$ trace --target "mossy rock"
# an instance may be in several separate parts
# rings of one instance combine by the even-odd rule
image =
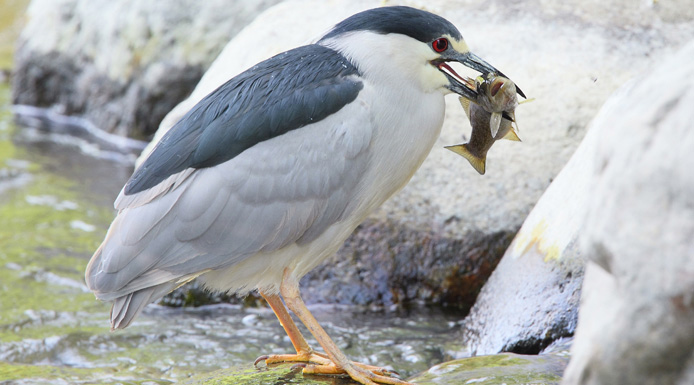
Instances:
[[[474,357],[446,362],[435,366],[408,380],[417,384],[464,384],[473,382],[477,385],[516,384],[552,385],[561,383],[562,374],[569,360],[568,355],[559,354],[537,355],[521,355],[509,353],[494,355]]]
[[[472,383],[484,385],[511,384],[553,385],[561,382],[562,374],[570,358],[564,352],[553,354],[537,355],[521,355],[509,353],[460,359],[439,364],[407,380],[416,384],[459,384]],[[259,368],[245,366],[223,369],[194,377],[183,384],[188,385],[261,385],[294,384],[312,385],[316,384],[351,385],[357,383],[344,376],[333,376],[303,375],[300,369],[292,370],[292,364],[280,364]]]
[[[272,385],[283,384],[320,385],[351,385],[358,384],[345,376],[303,375],[300,368],[292,370],[293,364],[288,363],[286,364],[275,364],[267,367],[263,366],[258,368],[246,366],[248,365],[233,367],[214,371],[207,374],[195,376],[181,384],[188,385]]]

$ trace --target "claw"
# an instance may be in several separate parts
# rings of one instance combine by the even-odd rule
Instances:
[[[308,365],[305,363],[296,363],[290,367],[290,371],[294,372],[295,371],[302,370]]]
[[[254,362],[254,366],[258,367],[257,366],[259,362],[267,360],[270,357],[267,355],[260,355]]]

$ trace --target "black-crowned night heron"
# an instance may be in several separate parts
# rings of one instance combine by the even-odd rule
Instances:
[[[199,102],[165,135],[142,165],[136,170],[114,203],[119,212],[86,269],[86,282],[99,300],[114,301],[111,313],[112,329],[126,328],[144,307],[195,277],[213,290],[244,294],[256,289],[267,300],[291,339],[297,354],[264,356],[265,362],[305,362],[304,373],[346,373],[361,383],[405,384],[382,369],[349,361],[319,325],[300,298],[299,279],[336,251],[368,214],[405,185],[429,153],[439,135],[444,117],[444,95],[454,92],[472,100],[478,95],[467,85],[473,82],[458,75],[445,63],[455,61],[483,73],[500,72],[470,52],[456,26],[434,14],[407,7],[384,7],[359,13],[339,23],[315,43],[273,56],[228,81]],[[289,315],[281,298],[316,338],[326,354],[312,351]]]

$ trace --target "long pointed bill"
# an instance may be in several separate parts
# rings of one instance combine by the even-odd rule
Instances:
[[[470,79],[466,79],[460,76],[447,65],[443,62],[439,64],[439,69],[448,77],[450,84],[448,88],[452,91],[466,98],[473,100],[477,97],[477,93],[475,89],[474,82]],[[462,64],[485,75],[491,73],[508,78],[507,76],[481,58],[471,52],[457,53],[453,56],[446,59],[453,61],[457,61]],[[518,94],[525,98],[523,91],[516,85],[516,89]]]

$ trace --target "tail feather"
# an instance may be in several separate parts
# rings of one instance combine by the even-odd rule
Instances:
[[[146,305],[159,299],[171,291],[175,289],[178,285],[172,281],[161,284],[136,291],[115,299],[111,311],[110,320],[111,318],[111,330],[122,329],[127,327]]]

